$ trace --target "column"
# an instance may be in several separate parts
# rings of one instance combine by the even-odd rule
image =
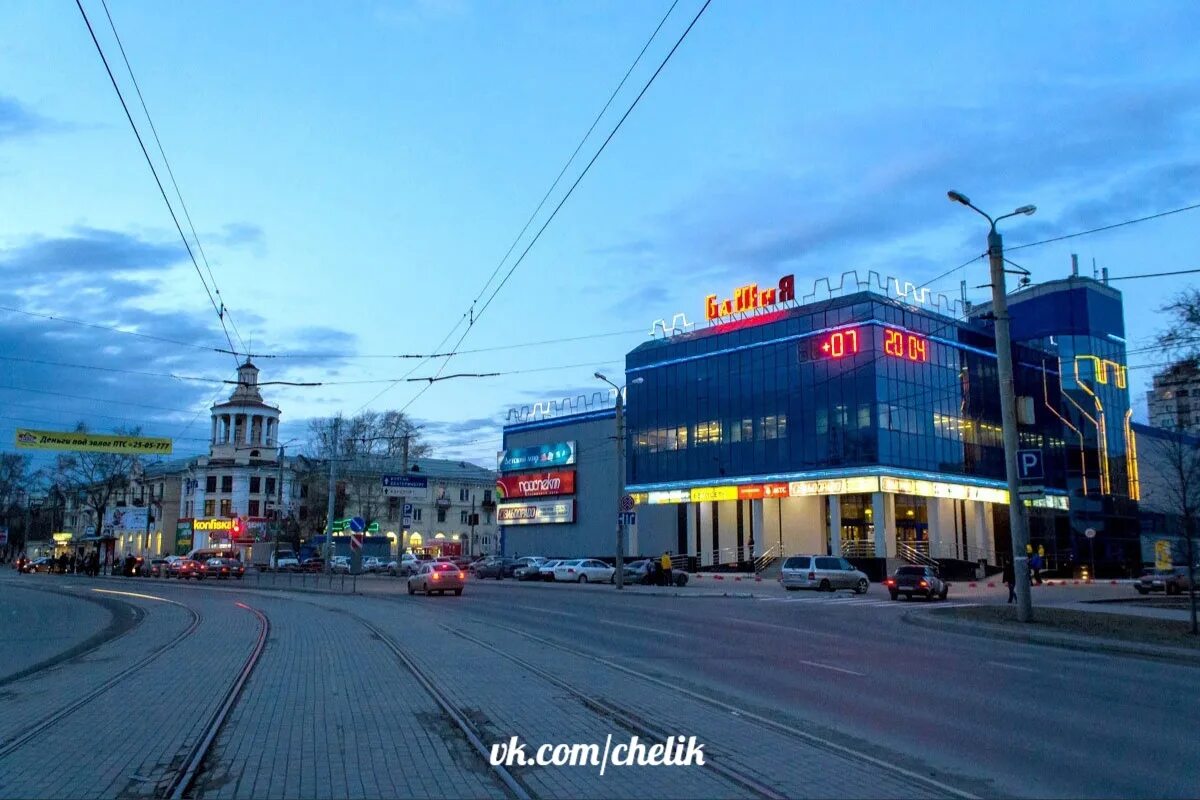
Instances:
[[[685,503],[686,540],[687,548],[687,555],[694,557],[699,556],[699,551],[696,544],[697,538],[697,523],[696,506],[691,503]]]
[[[875,557],[880,558],[895,557],[896,553],[895,532],[895,508],[893,495],[882,492],[875,492],[872,496],[872,516],[874,527]]]
[[[770,548],[770,544],[766,540],[764,523],[765,519],[764,508],[764,500],[760,499],[750,500],[750,518],[751,556],[755,559],[763,555],[766,550]]]
[[[224,425],[224,430],[223,443],[228,444],[232,441],[233,433],[233,414],[224,414],[222,418]]]
[[[928,528],[929,555],[934,558],[943,556],[943,535],[942,531],[943,519],[947,515],[943,515],[943,507],[948,501],[938,498],[926,498],[926,508]]]
[[[841,495],[830,495],[826,497],[828,513],[828,527],[829,533],[828,540],[831,553],[835,556],[841,556]]]
[[[218,426],[218,417],[214,415],[211,419],[211,430],[210,443],[215,444],[217,443]]]
[[[969,505],[968,512],[968,524],[970,528],[969,540],[972,546],[970,557],[972,561],[989,557],[988,527],[986,518],[988,510],[985,503],[977,501],[967,501]]]

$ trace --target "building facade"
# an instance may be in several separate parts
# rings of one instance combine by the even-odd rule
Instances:
[[[1157,428],[1196,435],[1200,433],[1200,366],[1193,360],[1183,360],[1154,375],[1151,390],[1147,392],[1148,417],[1150,425]]]

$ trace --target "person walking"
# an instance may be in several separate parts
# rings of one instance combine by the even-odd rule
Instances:
[[[1015,590],[1015,571],[1012,561],[1006,561],[1003,570],[1003,582],[1007,585],[1009,593],[1007,602],[1010,604],[1014,603],[1016,599]]]
[[[660,564],[663,583],[664,586],[672,586],[672,561],[668,550],[664,552],[660,559]]]
[[[1035,584],[1040,586],[1042,583],[1042,579],[1040,573],[1043,565],[1042,558],[1040,554],[1035,553],[1030,560],[1030,564],[1032,572],[1032,577]]]

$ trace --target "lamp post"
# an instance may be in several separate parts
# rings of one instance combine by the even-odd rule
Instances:
[[[616,427],[616,462],[617,466],[616,497],[616,530],[615,583],[616,589],[622,590],[624,585],[623,576],[624,552],[624,527],[622,519],[622,503],[625,492],[625,473],[624,464],[625,444],[624,421],[624,395],[625,387],[619,387],[600,372],[595,372],[594,377],[606,383],[616,391],[615,407]],[[630,382],[635,385],[643,383],[644,379],[639,377]]]
[[[1012,551],[1018,622],[1032,622],[1031,588],[1026,547],[1029,543],[1028,522],[1020,492],[1017,458],[1019,443],[1009,312],[1007,302],[1002,236],[996,229],[997,223],[1010,217],[1035,214],[1036,206],[1025,205],[995,219],[971,203],[965,195],[952,190],[947,193],[950,200],[966,206],[987,219],[990,227],[987,238],[998,370],[1006,477],[1008,486]]]

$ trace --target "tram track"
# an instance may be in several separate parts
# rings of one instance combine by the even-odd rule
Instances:
[[[0,742],[0,759],[5,758],[69,715],[86,706],[123,681],[184,641],[198,629],[203,618],[197,611],[183,604],[169,599],[146,595],[98,589],[91,591],[107,594],[124,594],[174,605],[186,610],[192,619],[187,627],[172,639],[152,650],[143,657],[74,700],[25,728],[22,732]]]

